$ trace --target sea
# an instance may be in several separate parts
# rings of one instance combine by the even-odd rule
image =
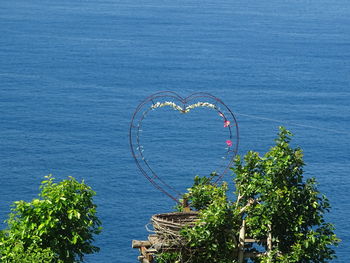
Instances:
[[[129,142],[138,141],[143,150],[142,159],[137,152],[138,163],[146,159],[159,178],[182,193],[191,185],[195,175],[207,175],[229,164],[231,159],[226,157],[229,138],[235,147],[239,136],[238,155],[243,155],[250,150],[258,151],[262,155],[273,146],[279,126],[284,126],[294,134],[291,145],[303,148],[305,163],[304,178],[316,177],[318,189],[329,198],[332,209],[325,216],[327,221],[334,223],[337,235],[342,241],[336,249],[338,258],[331,262],[346,263],[350,260],[350,48],[350,2],[346,0],[241,1],[214,0],[59,0],[0,0],[0,228],[6,228],[5,222],[13,202],[19,200],[29,201],[38,196],[40,183],[46,175],[53,174],[57,182],[71,176],[84,181],[97,193],[94,199],[104,231],[95,238],[95,244],[101,248],[99,253],[86,256],[85,262],[98,263],[137,263],[138,250],[130,248],[132,239],[145,240],[150,232],[145,228],[153,214],[171,212],[176,202],[152,185],[139,169],[133,157]],[[160,91],[171,91],[184,98],[198,92],[210,93],[233,112],[239,128],[239,135],[234,131],[235,123],[231,117],[231,135],[220,117],[209,108],[192,109],[187,115],[165,107],[153,110],[143,119],[141,132],[128,134],[134,111],[147,112],[147,107],[136,108],[145,99]],[[221,179],[228,182],[232,193],[234,175],[229,171]],[[209,102],[209,97],[201,96],[190,103]],[[170,102],[181,103],[174,98],[166,98]],[[151,103],[163,102],[161,97]],[[146,170],[151,179],[156,177]]]

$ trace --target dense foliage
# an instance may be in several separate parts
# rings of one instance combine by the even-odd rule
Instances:
[[[275,145],[262,157],[256,152],[249,152],[244,158],[244,162],[238,157],[233,171],[236,175],[235,181],[238,206],[243,207],[251,200],[255,201],[245,212],[248,234],[253,237],[259,239],[267,235],[269,225],[272,225],[273,250],[268,257],[254,260],[258,262],[269,260],[276,262],[324,262],[334,258],[335,251],[330,246],[337,244],[338,240],[333,232],[334,226],[324,221],[324,214],[329,211],[330,206],[326,197],[317,190],[315,179],[310,179],[303,181],[303,156],[301,148],[291,148],[289,139],[292,135],[288,130],[281,128]]]
[[[96,215],[96,207],[92,199],[95,193],[92,189],[83,182],[80,183],[73,178],[58,183],[54,183],[54,179],[49,175],[41,186],[41,192],[38,199],[35,199],[30,202],[20,201],[15,202],[8,220],[8,228],[2,231],[0,237],[0,262],[64,262],[66,263],[83,261],[84,255],[96,252],[100,249],[92,245],[94,235],[100,233],[100,222]]]
[[[237,242],[237,236],[233,229],[239,229],[240,221],[238,211],[232,202],[228,200],[227,193],[228,189],[228,185],[224,183],[220,185],[210,184],[205,177],[200,179],[196,177],[194,186],[189,190],[188,197],[193,206],[200,211],[199,220],[195,226],[190,228],[184,228],[182,234],[188,241],[189,254],[185,260],[189,258],[188,262],[199,263],[203,262],[232,263],[237,258],[236,254]]]
[[[227,196],[228,188],[227,183],[213,184],[211,179],[215,174],[202,178],[196,177],[193,185],[184,196],[190,203],[192,208],[199,211],[199,220],[194,227],[182,229],[182,234],[187,240],[187,247],[176,253],[164,253],[159,255],[157,262],[167,263],[182,262],[216,262],[220,263],[237,262],[239,229],[245,219],[247,235],[258,240],[266,240],[269,231],[272,236],[272,250],[260,257],[252,259],[254,262],[313,263],[327,262],[335,257],[335,251],[331,248],[339,242],[335,235],[333,225],[324,221],[324,215],[330,208],[327,198],[317,190],[315,179],[303,180],[303,155],[301,149],[290,147],[291,132],[281,127],[275,144],[262,158],[257,152],[248,152],[243,159],[238,156],[233,169],[234,173],[235,193],[238,200],[230,201]],[[267,242],[259,242],[266,252]],[[247,247],[252,251],[258,251],[253,246]]]
[[[199,263],[208,262],[233,263],[236,257],[237,240],[236,235],[232,229],[239,229],[239,225],[240,221],[233,203],[227,198],[228,187],[227,183],[219,184],[211,183],[215,173],[208,177],[200,177],[196,176],[194,180],[194,184],[184,196],[189,202],[192,209],[200,211],[199,215],[200,219],[194,227],[184,228],[181,234],[187,239],[187,246],[181,252],[169,253],[164,253],[158,256],[157,262],[162,263],[186,262]],[[181,206],[176,208],[181,210]]]
[[[0,261],[0,262],[13,263],[32,263],[36,262],[45,263],[63,263],[63,261],[59,260],[53,251],[49,248],[44,249],[40,248],[37,244],[33,243],[29,248],[25,248],[22,242],[18,241],[14,246],[9,247],[3,252],[6,254]]]

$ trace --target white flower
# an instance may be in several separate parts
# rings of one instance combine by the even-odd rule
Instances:
[[[218,108],[213,104],[206,102],[198,102],[194,104],[192,104],[184,108],[183,108],[175,103],[170,101],[166,101],[162,103],[160,102],[158,102],[156,103],[151,106],[151,109],[154,109],[162,107],[169,106],[173,108],[175,110],[177,110],[183,113],[187,113],[192,109],[199,107],[204,107],[216,109]]]

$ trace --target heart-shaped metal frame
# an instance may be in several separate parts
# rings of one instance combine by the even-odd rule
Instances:
[[[179,203],[180,193],[161,178],[155,172],[149,165],[143,154],[142,146],[140,144],[140,135],[141,125],[143,120],[149,111],[164,105],[173,107],[175,109],[185,113],[195,106],[200,107],[208,107],[212,108],[218,112],[220,116],[224,119],[224,123],[230,124],[226,126],[229,130],[230,140],[227,141],[228,145],[228,152],[232,155],[229,159],[229,161],[222,173],[217,176],[215,182],[218,182],[226,174],[233,163],[235,155],[237,154],[239,139],[239,133],[237,121],[233,113],[222,100],[208,93],[200,92],[191,94],[190,96],[183,98],[176,93],[171,91],[162,91],[152,95],[143,100],[137,107],[132,117],[129,132],[129,142],[132,154],[137,166],[141,172],[151,183],[154,187],[162,192],[175,201]],[[196,102],[198,103],[189,105],[190,102],[202,98],[209,99],[215,102],[213,104],[204,102]],[[162,104],[155,102],[158,99],[163,99],[165,98],[171,98],[172,102],[167,101]],[[146,111],[142,112],[143,107],[151,102],[151,106]],[[228,113],[229,117],[222,113],[225,109]],[[182,104],[182,107],[173,102],[175,101]],[[176,193],[176,196],[171,193],[172,192]],[[232,133],[235,132],[235,138]],[[232,142],[235,139],[234,146]],[[223,107],[224,110],[220,108]]]

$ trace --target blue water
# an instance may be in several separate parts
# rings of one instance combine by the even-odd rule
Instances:
[[[333,208],[326,219],[336,224],[336,232],[343,241],[337,249],[338,259],[333,262],[348,262],[350,255],[350,236],[349,223],[350,213],[349,178],[350,132],[350,4],[348,0],[271,1],[181,0],[127,1],[97,0],[93,1],[1,0],[0,8],[0,221],[5,220],[12,202],[19,199],[30,200],[37,195],[40,182],[46,174],[53,173],[58,180],[71,176],[84,180],[97,192],[96,201],[104,230],[95,243],[102,248],[100,253],[86,257],[86,262],[136,262],[137,251],[131,249],[131,239],[146,239],[147,233],[144,227],[152,214],[169,211],[173,204],[172,200],[155,190],[136,168],[128,147],[128,129],[132,113],[139,102],[147,96],[162,90],[171,90],[185,96],[195,92],[210,92],[223,100],[236,114],[240,128],[240,155],[251,149],[264,153],[272,144],[279,125],[284,125],[295,133],[294,144],[304,148],[306,164],[305,177],[315,176],[319,183],[319,189],[328,196]],[[165,113],[152,121],[171,124],[169,130],[163,129],[154,137],[161,136],[161,144],[149,143],[147,150],[151,159],[161,161],[154,164],[166,179],[183,186],[189,186],[195,169],[206,164],[202,161],[220,154],[204,147],[218,137],[198,138],[206,129],[173,129],[174,124]],[[206,123],[206,114],[198,116],[198,123]],[[160,126],[148,125],[150,135]],[[196,141],[200,147],[185,147]],[[181,118],[177,116],[176,122],[181,124]]]

